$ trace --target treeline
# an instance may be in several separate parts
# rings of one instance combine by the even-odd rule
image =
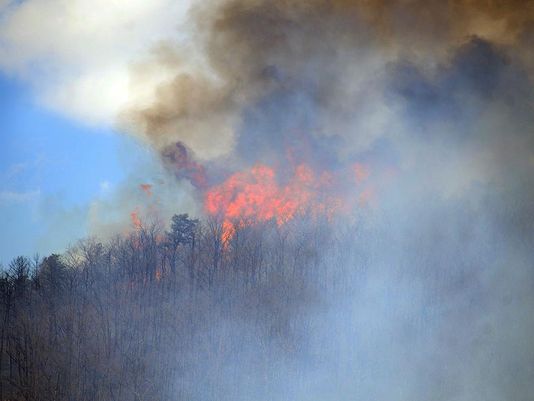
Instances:
[[[80,401],[117,400],[229,400],[274,399],[276,392],[295,391],[306,382],[299,383],[299,365],[314,365],[313,346],[307,343],[306,333],[320,324],[309,311],[322,308],[330,295],[335,296],[354,287],[344,269],[360,263],[354,244],[354,230],[347,225],[334,231],[332,224],[305,217],[298,218],[280,227],[273,222],[238,224],[235,233],[225,242],[221,220],[213,219],[203,222],[181,215],[175,215],[167,232],[158,224],[140,228],[128,235],[118,236],[105,244],[93,239],[83,241],[63,254],[31,259],[18,256],[0,275],[0,400]],[[285,386],[290,371],[291,389]]]

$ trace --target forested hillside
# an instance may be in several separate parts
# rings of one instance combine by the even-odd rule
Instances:
[[[140,224],[129,233],[102,243],[94,239],[82,241],[61,255],[14,259],[0,276],[1,313],[0,354],[0,400],[51,401],[147,400],[194,401],[288,401],[377,399],[442,400],[496,399],[494,394],[510,395],[513,400],[528,401],[531,372],[514,368],[529,365],[532,319],[530,315],[532,276],[528,263],[530,250],[504,235],[497,237],[489,222],[453,208],[440,208],[441,214],[419,212],[416,218],[406,218],[402,227],[392,227],[386,217],[334,220],[301,214],[282,226],[273,221],[240,221],[229,236],[222,222],[214,218],[200,221],[176,214],[166,231],[161,224]]]
[[[310,312],[321,307],[325,294],[347,291],[350,287],[342,268],[351,255],[344,236],[336,236],[327,225],[300,219],[283,228],[271,223],[242,226],[226,241],[221,240],[222,226],[215,219],[201,223],[183,214],[174,217],[171,231],[165,232],[156,225],[141,227],[129,235],[119,236],[105,244],[92,240],[83,241],[62,255],[53,254],[42,259],[15,258],[1,277],[0,400],[183,400],[200,399],[219,400],[252,399],[266,393],[283,392],[290,373],[296,389],[308,383],[299,383],[299,365],[320,362],[313,354],[304,334],[318,324]]]

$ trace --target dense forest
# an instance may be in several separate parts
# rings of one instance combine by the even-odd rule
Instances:
[[[314,319],[305,313],[313,305],[320,307],[318,294],[335,293],[350,289],[342,270],[351,250],[342,244],[351,236],[334,235],[329,225],[303,218],[291,222],[290,226],[279,227],[273,222],[258,224],[241,224],[232,237],[223,240],[221,224],[215,218],[203,223],[183,215],[174,215],[170,231],[164,231],[160,225],[140,226],[129,235],[118,236],[106,244],[91,240],[82,241],[61,255],[53,254],[44,258],[15,258],[1,275],[0,284],[2,330],[0,336],[0,400],[131,400],[252,399],[267,391],[282,390],[280,375],[292,360],[312,356],[303,331],[313,330]],[[297,363],[292,369],[295,381],[299,378]],[[343,259],[343,264],[331,263],[337,259]]]
[[[242,401],[405,400],[529,400],[532,372],[521,367],[530,366],[532,273],[528,263],[530,251],[504,234],[499,238],[491,224],[465,210],[440,207],[440,214],[421,210],[406,216],[403,225],[393,226],[386,215],[335,220],[302,214],[280,226],[276,221],[237,221],[230,236],[222,222],[214,217],[200,221],[183,214],[174,216],[170,224],[144,223],[108,241],[85,239],[61,254],[32,258],[16,257],[0,275],[0,400],[51,401],[158,401]]]

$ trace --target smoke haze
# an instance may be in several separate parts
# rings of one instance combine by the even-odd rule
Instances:
[[[77,0],[71,7],[59,1],[29,1],[1,6],[0,55],[2,68],[27,77],[48,105],[85,121],[111,124],[147,143],[162,165],[149,183],[134,178],[108,202],[93,204],[90,215],[94,233],[108,237],[130,225],[130,211],[165,221],[175,212],[186,211],[202,218],[259,218],[263,224],[280,215],[281,206],[298,204],[281,222],[279,229],[300,232],[297,207],[308,207],[324,193],[351,206],[325,219],[336,240],[318,242],[316,268],[332,268],[340,281],[326,289],[319,278],[309,293],[273,274],[262,291],[219,301],[241,303],[243,310],[229,317],[217,312],[202,335],[231,339],[239,359],[230,352],[215,375],[196,381],[209,362],[209,349],[191,357],[191,374],[176,375],[184,400],[466,400],[531,400],[534,389],[534,96],[534,1],[487,1],[225,0],[193,3],[190,8],[159,0],[151,6],[118,2],[114,12],[105,4],[84,9]],[[118,42],[104,52],[98,42],[89,54],[83,56],[84,32],[69,32],[64,42],[25,34],[16,29],[16,21],[33,21],[36,15],[51,15],[70,7],[89,24],[87,35],[92,38],[92,17],[114,22],[124,8],[124,33],[110,22],[109,29]],[[267,329],[246,314],[248,303],[253,311],[266,307],[265,316],[285,321],[296,348],[289,350],[272,339]],[[77,90],[85,80],[93,95],[93,73],[101,71],[102,86],[109,89],[120,82],[122,98],[101,103]],[[277,199],[277,208],[267,208],[254,190],[265,182],[253,175],[259,165],[275,170],[266,199]],[[72,78],[42,83],[48,68]],[[315,184],[295,180],[302,166],[308,168]],[[276,291],[296,294],[286,305],[279,305]],[[27,69],[45,54],[44,72]],[[267,371],[255,370],[257,355],[266,360]],[[208,200],[230,197],[210,212]],[[115,223],[107,225],[105,216],[122,213]],[[329,184],[316,189],[319,178],[328,176]],[[63,97],[73,93],[73,104],[66,108]],[[36,32],[48,26],[36,21]],[[298,199],[286,192],[300,190]],[[49,91],[59,93],[50,101]]]
[[[283,362],[282,378],[267,388],[272,392],[257,399],[304,400],[404,399],[415,400],[527,400],[533,392],[532,306],[533,172],[534,168],[532,62],[527,38],[532,34],[532,2],[486,2],[228,1],[193,8],[197,47],[204,61],[203,68],[181,71],[158,87],[154,104],[126,111],[140,131],[158,150],[177,142],[185,145],[194,157],[207,162],[208,178],[210,169],[238,171],[262,162],[286,173],[300,163],[307,163],[316,171],[338,171],[353,162],[363,163],[372,173],[373,206],[363,208],[358,218],[357,262],[343,255],[339,261],[325,249],[323,263],[346,265],[346,280],[355,280],[354,293],[326,300],[328,306],[320,312],[311,306],[291,317],[298,331],[299,322],[314,322],[301,334],[310,347],[304,358]],[[169,47],[158,55],[166,60],[186,58]]]
[[[527,400],[531,396],[534,362],[532,311],[534,187],[532,60],[527,38],[532,34],[533,2],[451,2],[261,1],[229,1],[193,8],[197,41],[204,67],[179,73],[158,87],[154,104],[127,112],[157,150],[175,142],[183,143],[199,160],[209,160],[207,169],[238,171],[263,162],[285,172],[293,165],[306,162],[316,171],[337,171],[354,162],[363,162],[370,171],[375,203],[359,212],[356,261],[344,255],[338,261],[325,249],[323,263],[346,265],[346,280],[355,279],[354,292],[324,301],[328,306],[320,312],[311,306],[291,317],[298,331],[299,322],[313,322],[301,335],[310,348],[303,359],[284,361],[280,380],[267,387],[272,392],[257,399],[304,400],[406,399],[413,400]],[[167,48],[165,59],[184,57]]]

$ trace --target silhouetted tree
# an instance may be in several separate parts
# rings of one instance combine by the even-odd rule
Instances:
[[[318,256],[325,244],[336,249],[324,227],[317,231],[312,220],[304,220],[294,225],[278,226],[275,221],[238,223],[232,237],[225,236],[222,222],[214,217],[203,223],[184,214],[174,215],[167,233],[156,225],[148,225],[127,235],[117,236],[105,244],[93,239],[81,242],[61,255],[55,254],[33,262],[23,257],[14,258],[7,271],[0,273],[0,400],[52,401],[157,400],[194,400],[191,383],[207,389],[201,400],[236,400],[242,388],[259,388],[240,373],[243,369],[261,373],[263,386],[276,377],[272,347],[280,347],[289,355],[303,348],[295,334],[299,307],[308,302],[313,287],[335,275],[316,276],[326,270]],[[220,325],[221,315],[252,328],[250,338],[237,333],[232,326]],[[227,381],[227,393],[221,394],[215,390],[221,381]],[[244,337],[248,344],[257,344],[253,354],[243,346]],[[235,366],[225,368],[228,360],[239,361]],[[233,369],[230,374],[221,372],[225,369]]]

